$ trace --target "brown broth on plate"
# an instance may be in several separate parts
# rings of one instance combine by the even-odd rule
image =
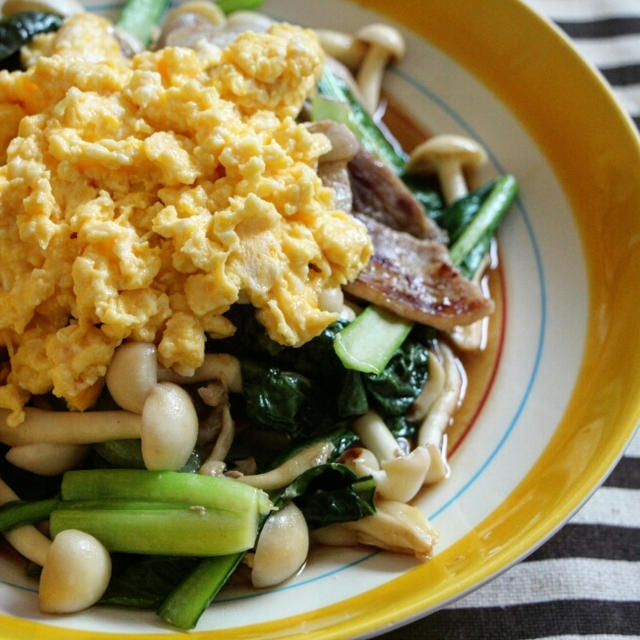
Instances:
[[[493,246],[491,266],[483,281],[484,290],[488,291],[495,304],[495,309],[492,315],[485,320],[485,336],[483,348],[475,352],[463,352],[454,348],[464,372],[464,391],[461,403],[447,432],[449,454],[454,453],[472,427],[490,391],[500,359],[505,325],[505,301],[504,280],[496,246]],[[386,95],[383,107],[382,126],[391,132],[394,139],[404,150],[411,150],[434,133],[417,124],[408,111]]]

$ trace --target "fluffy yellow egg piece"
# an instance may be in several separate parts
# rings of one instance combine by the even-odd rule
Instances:
[[[86,13],[70,17],[59,31],[33,44],[30,67],[24,72],[0,72],[0,340],[8,352],[0,388],[0,406],[11,410],[11,422],[21,422],[21,409],[31,394],[50,391],[82,410],[99,388],[115,348],[125,339],[155,342],[161,363],[186,375],[203,361],[205,339],[232,335],[234,327],[224,314],[238,300],[252,304],[272,339],[296,347],[317,335],[337,317],[319,307],[319,294],[354,279],[371,256],[371,243],[362,224],[333,207],[333,192],[322,185],[316,173],[318,158],[329,149],[329,141],[294,120],[321,74],[324,58],[314,32],[290,25],[276,24],[266,34],[245,33],[217,55],[205,60],[187,48],[167,48],[125,59],[107,21]]]

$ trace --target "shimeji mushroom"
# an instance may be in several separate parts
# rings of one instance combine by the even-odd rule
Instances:
[[[449,468],[446,457],[447,438],[445,432],[459,401],[462,388],[462,376],[454,354],[446,344],[440,342],[440,350],[442,358],[442,369],[444,377],[441,391],[429,408],[418,430],[417,442],[419,447],[424,447],[429,451],[431,458],[431,464],[425,478],[425,484],[435,482],[447,476],[449,472]]]
[[[6,16],[25,11],[38,11],[56,14],[64,17],[79,13],[86,11],[81,3],[76,0],[6,0],[2,6],[2,14]]]
[[[181,468],[189,457],[196,443],[198,427],[198,418],[190,397],[184,389],[172,383],[164,382],[155,385],[145,400],[141,415],[126,411],[60,412],[26,408],[24,421],[17,429],[6,425],[7,410],[0,410],[0,441],[10,446],[40,443],[87,444],[113,440],[141,438],[143,460],[146,468],[156,470],[176,470]]]
[[[210,453],[207,458],[199,468],[198,473],[205,475],[219,475],[223,473],[226,467],[224,461],[231,448],[235,434],[235,428],[228,402],[228,401],[219,407],[216,407],[220,422],[220,430],[215,443]]]
[[[376,110],[379,102],[382,80],[386,66],[390,61],[402,58],[405,52],[405,44],[402,36],[398,30],[388,25],[374,23],[361,28],[356,34],[356,38],[368,45],[361,64],[356,75],[356,81],[359,87],[364,107],[372,113]]]
[[[39,589],[40,608],[43,612],[56,613],[71,613],[90,607],[100,599],[108,586],[111,574],[111,559],[108,552],[100,542],[91,535],[75,530],[66,530],[57,535],[53,542],[33,525],[24,525],[2,533],[8,542],[23,556],[36,564],[42,566]],[[0,478],[0,504],[19,499],[13,490]]]
[[[129,342],[119,346],[115,351],[106,373],[105,382],[111,396],[118,406],[126,410],[141,414],[146,398],[158,381],[158,370],[156,348],[153,343]]]
[[[158,379],[164,381],[169,381],[178,384],[194,383],[215,380],[220,380],[231,393],[241,393],[242,389],[242,383],[241,368],[239,360],[234,356],[227,354],[215,354],[209,353],[204,356],[203,363],[188,376],[179,374],[169,369],[160,367],[158,370]]]
[[[4,536],[11,546],[23,556],[36,564],[42,566],[45,562],[46,556],[51,543],[48,537],[41,532],[33,525],[24,525],[7,531],[2,532]],[[18,495],[0,478],[0,504],[17,500],[19,499]]]
[[[430,467],[431,457],[430,452],[422,446],[415,447],[409,454],[405,455],[393,435],[378,414],[370,410],[353,423],[352,430],[358,435],[364,446],[372,452],[371,456],[359,454],[355,456],[347,450],[342,459],[359,475],[372,475],[376,481],[376,495],[388,500],[406,502],[412,499],[423,485]]]
[[[111,575],[111,558],[106,548],[94,537],[84,532],[73,529],[68,529],[58,533],[49,547],[41,573],[39,587],[39,597],[40,609],[47,613],[72,613],[88,608],[100,600],[109,583]]]
[[[414,555],[421,560],[427,560],[432,556],[434,547],[438,539],[438,533],[418,508],[401,502],[380,499],[376,504],[376,514],[352,521],[333,524],[316,529],[312,533],[312,539],[322,544],[337,546],[354,546],[358,544],[369,545],[396,552]]]
[[[334,448],[332,443],[325,441],[320,441],[305,448],[295,455],[289,458],[279,466],[263,474],[234,476],[237,480],[248,484],[256,488],[268,491],[281,488],[292,482],[298,475],[311,468],[327,462]]]
[[[280,583],[292,576],[300,569],[306,560],[309,547],[309,532],[304,516],[298,507],[293,502],[268,517],[260,533],[251,563],[252,568],[251,579],[253,586],[257,588],[269,587]]]
[[[181,4],[170,12],[164,22],[169,23],[180,15],[192,14],[205,19],[210,23],[214,25],[225,25],[226,19],[224,12],[215,4],[211,2],[202,0],[191,0]]]
[[[324,29],[315,30],[321,45],[325,53],[343,64],[347,67],[353,70],[357,69],[363,60],[367,47],[366,43],[362,40],[357,38],[353,35],[335,30]]]
[[[468,194],[468,188],[464,173],[464,167],[472,168],[479,167],[487,161],[487,155],[484,149],[473,139],[463,136],[451,134],[440,134],[430,138],[416,147],[411,153],[406,166],[406,173],[437,173],[446,204],[451,204]]]
[[[16,467],[44,476],[55,476],[60,475],[66,471],[77,467],[82,463],[88,454],[90,449],[89,445],[44,443],[36,443],[11,447],[5,455],[5,459]]]
[[[450,341],[459,349],[466,351],[474,351],[482,349],[485,342],[488,324],[488,316],[468,325],[457,325],[447,331]],[[481,286],[484,275],[491,262],[489,255],[486,255],[472,278],[473,282]],[[488,295],[488,290],[484,292]]]
[[[206,354],[202,365],[186,376],[162,367],[158,367],[156,346],[151,343],[132,342],[121,345],[114,354],[106,375],[107,388],[115,402],[123,408],[141,414],[146,399],[160,381],[176,384],[207,382],[208,386],[199,390],[199,394],[205,403],[215,408],[222,404],[228,404],[227,391],[242,392],[241,368],[238,359],[228,354]],[[216,475],[224,471],[224,459],[231,445],[235,431],[233,422],[228,408],[222,411],[220,433],[210,455],[200,469],[200,473],[205,474]],[[213,393],[212,381],[220,381],[220,393]]]

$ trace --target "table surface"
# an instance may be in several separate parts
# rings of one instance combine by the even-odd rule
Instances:
[[[381,640],[443,639],[447,640],[489,638],[496,640],[596,638],[600,640],[640,638],[640,430],[609,477],[579,511],[563,528],[525,560],[467,596],[427,617],[380,636]],[[571,39],[582,55],[597,67],[635,123],[640,127],[640,0],[527,0],[527,4],[556,23]]]

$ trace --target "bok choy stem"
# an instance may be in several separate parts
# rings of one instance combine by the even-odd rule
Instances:
[[[118,21],[117,26],[133,36],[145,47],[148,46],[152,38],[152,29],[161,19],[164,15],[169,5],[169,0],[128,0],[123,8]]]
[[[158,615],[169,624],[181,629],[190,629],[194,628],[199,618],[212,601],[234,571],[244,556],[243,552],[215,557],[205,558],[189,573],[167,597],[158,610]]]
[[[9,530],[23,525],[32,524],[47,519],[52,511],[59,503],[59,499],[54,498],[35,501],[16,501],[8,502],[0,506],[0,532]]]

